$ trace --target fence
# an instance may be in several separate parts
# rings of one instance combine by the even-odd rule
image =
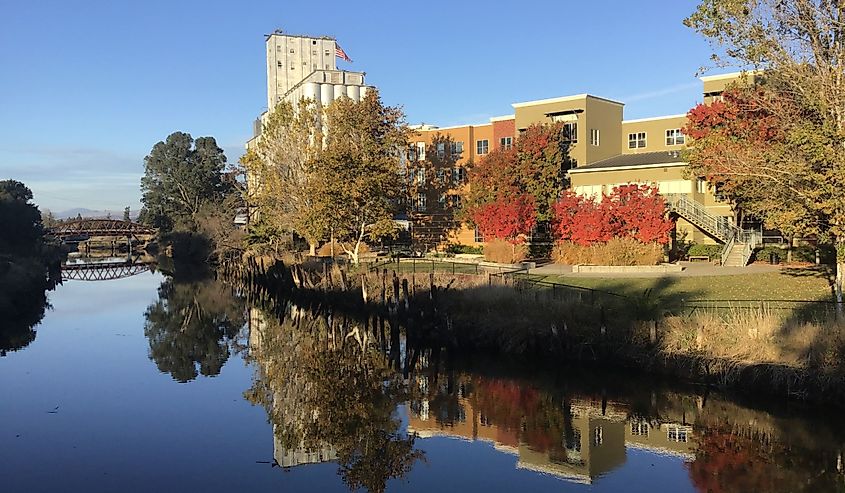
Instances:
[[[455,274],[472,274],[479,275],[494,272],[498,274],[505,274],[524,271],[524,267],[506,267],[481,264],[477,262],[462,261],[457,259],[445,258],[424,259],[412,257],[408,258],[397,256],[367,264],[367,272],[373,272],[385,268],[392,268],[399,272],[418,273],[441,272]]]

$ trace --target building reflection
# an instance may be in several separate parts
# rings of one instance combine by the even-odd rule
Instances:
[[[722,396],[670,389],[646,379],[626,378],[589,371],[558,376],[530,374],[514,376],[498,363],[488,372],[479,363],[467,369],[437,348],[420,351],[418,359],[404,357],[406,341],[397,335],[358,348],[343,336],[335,338],[331,317],[315,315],[289,304],[283,326],[257,310],[250,311],[250,357],[257,362],[255,384],[246,397],[265,406],[273,429],[274,459],[284,468],[335,460],[350,490],[364,484],[359,476],[342,471],[367,471],[372,464],[389,464],[367,479],[368,491],[384,491],[386,479],[404,476],[419,456],[410,437],[428,438],[441,437],[490,443],[497,451],[514,457],[516,469],[531,471],[575,483],[591,484],[625,464],[630,454],[641,452],[675,458],[684,464],[693,487],[702,492],[836,491],[845,487],[842,429],[833,418],[808,419],[806,410],[771,404],[767,408],[749,407]],[[393,411],[407,412],[407,435],[403,433]],[[395,359],[386,339],[401,346]],[[368,451],[361,448],[368,440],[379,444]],[[341,353],[335,345],[342,338],[346,342]]]
[[[450,383],[443,382],[430,389],[430,376],[419,376],[416,381],[421,397],[410,405],[408,430],[424,438],[442,436],[490,443],[499,451],[513,455],[517,458],[516,467],[554,476],[569,481],[586,484],[624,464],[628,448],[641,449],[660,454],[677,456],[687,461],[694,460],[696,445],[694,423],[685,412],[676,420],[657,421],[636,416],[629,405],[583,396],[561,396],[557,398],[513,381],[487,378],[467,374],[456,376],[453,395],[449,393]]]

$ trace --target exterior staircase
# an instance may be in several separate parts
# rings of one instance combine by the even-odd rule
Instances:
[[[692,199],[687,194],[666,194],[665,196],[670,210],[707,233],[724,244],[721,256],[721,266],[740,267],[747,266],[756,246],[762,243],[761,234],[757,231],[738,228],[725,218],[713,215],[700,203]]]

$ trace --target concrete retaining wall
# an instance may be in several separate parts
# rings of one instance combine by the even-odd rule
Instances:
[[[684,268],[678,264],[662,264],[658,265],[634,266],[608,266],[586,265],[572,265],[572,273],[653,273],[676,272],[681,272]]]

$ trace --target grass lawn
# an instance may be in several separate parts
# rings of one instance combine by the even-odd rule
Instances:
[[[545,280],[576,286],[606,291],[633,297],[640,296],[647,289],[651,289],[653,296],[669,300],[833,300],[827,272],[809,269],[786,269],[780,272],[717,276],[685,277],[635,278],[574,277],[568,276],[543,276]]]

